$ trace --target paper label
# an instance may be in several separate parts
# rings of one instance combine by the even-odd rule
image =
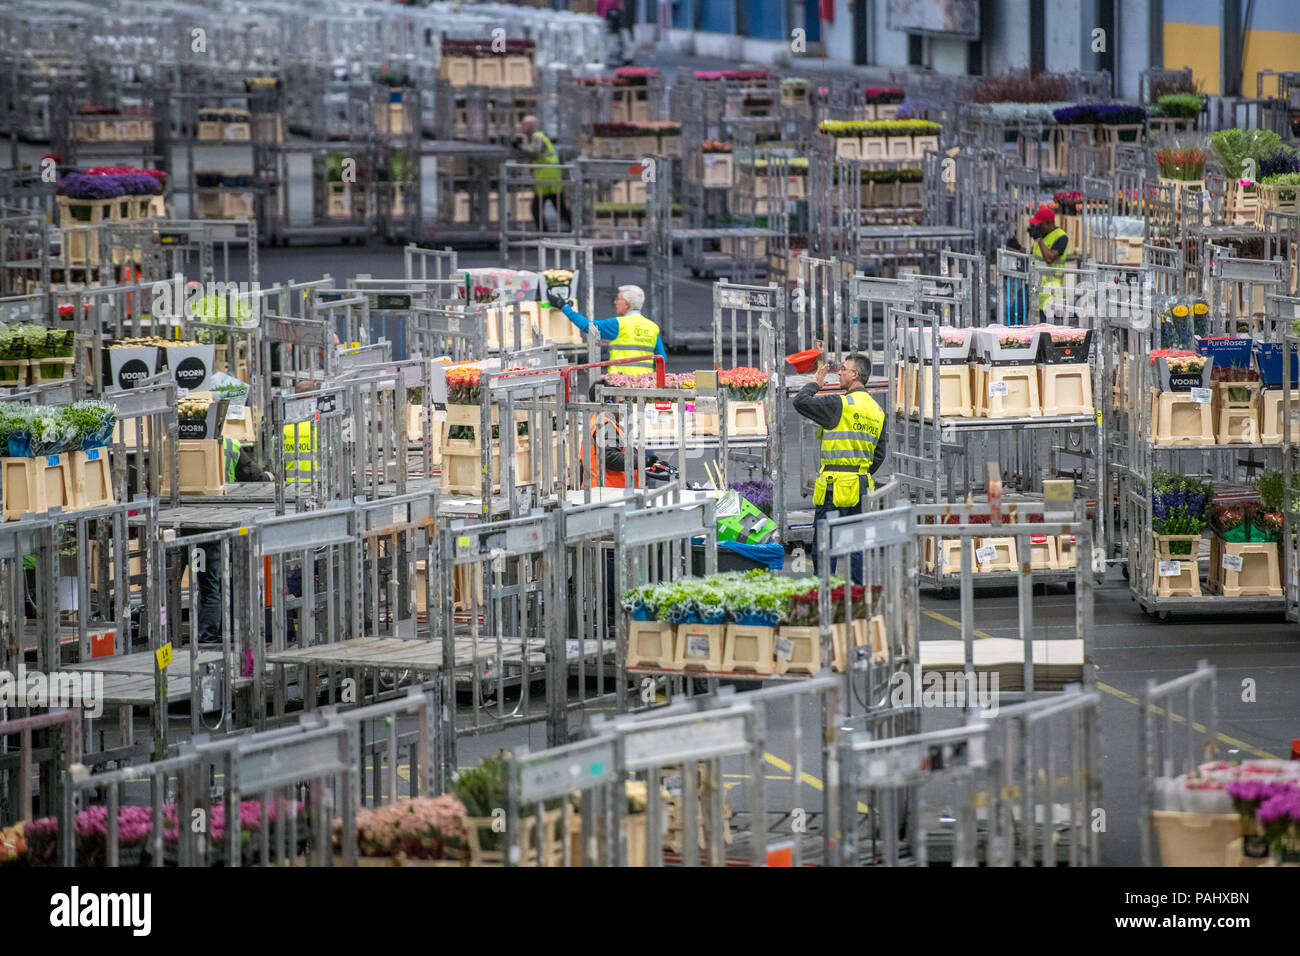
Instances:
[[[776,657],[783,660],[788,660],[792,659],[794,651],[794,643],[787,639],[777,637],[774,642],[774,648]]]
[[[1226,570],[1234,572],[1241,572],[1243,565],[1243,559],[1241,555],[1223,554],[1221,558],[1221,567]]]
[[[59,465],[60,460],[58,455],[54,455],[50,456],[47,456],[47,466],[51,467],[55,467]]]
[[[984,564],[995,559],[997,553],[996,548],[992,547],[983,547],[976,549],[976,560]]]
[[[710,655],[710,641],[707,634],[696,634],[688,633],[687,640],[686,657],[699,658],[703,658],[707,659]]]
[[[1158,576],[1163,577],[1178,577],[1182,572],[1182,566],[1180,561],[1173,560],[1171,561],[1160,561],[1158,564]]]
[[[169,642],[157,649],[155,655],[159,669],[164,670],[172,663],[173,657],[173,645]]]
[[[1190,391],[1190,397],[1193,402],[1204,404],[1211,402],[1211,389],[1200,387],[1193,387]]]
[[[1004,397],[1008,395],[1009,390],[1007,382],[991,382],[988,387],[988,393],[990,397]]]

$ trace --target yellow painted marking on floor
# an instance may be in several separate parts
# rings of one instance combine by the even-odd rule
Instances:
[[[770,753],[764,752],[764,758],[765,762],[788,774],[792,774],[793,770],[792,765]],[[800,776],[800,782],[808,785],[820,792],[824,791],[824,785],[821,780],[803,771]],[[859,813],[868,813],[868,808],[866,804],[859,800],[858,807]]]
[[[1282,759],[1273,754],[1255,747],[1234,737],[1218,732],[1215,737],[1218,741],[1262,759]],[[1140,700],[1133,696],[1104,683],[1097,683],[1098,689],[1124,700],[1136,706],[1140,706]],[[1204,734],[1208,733],[1207,727],[1198,722],[1191,722],[1191,728],[1199,733]],[[1186,717],[1172,712],[1168,715],[1173,723],[1187,723]],[[1149,711],[1158,716],[1164,716],[1164,709],[1156,705],[1150,705]]]
[[[1251,754],[1262,759],[1282,759],[1277,756],[1220,732],[1215,734],[1218,741]],[[1105,683],[1098,682],[1096,686],[1100,690],[1136,706],[1140,706],[1139,698]],[[941,613],[922,608],[923,613],[935,620],[961,630],[961,623]],[[1196,731],[1203,734],[1207,733],[1207,729],[1201,724],[1193,722],[1191,726]],[[1170,719],[1176,722],[1185,722],[1186,718],[1171,712]],[[991,635],[976,629],[973,635],[978,638],[987,638]],[[1150,712],[1163,716],[1163,709],[1152,704]]]
[[[956,629],[961,631],[961,623],[958,621],[939,612],[923,608],[922,613],[931,618]],[[992,635],[980,629],[973,630],[973,636],[978,639],[989,639]]]

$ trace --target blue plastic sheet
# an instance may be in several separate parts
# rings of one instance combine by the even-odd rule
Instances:
[[[773,542],[753,545],[731,541],[717,542],[720,549],[728,549],[746,558],[765,565],[769,570],[778,571],[784,567],[785,551],[781,544]]]

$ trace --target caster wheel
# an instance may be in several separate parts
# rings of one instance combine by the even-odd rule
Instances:
[[[1072,594],[1076,593],[1076,582],[1071,581],[1066,583],[1066,589],[1067,593]]]
[[[696,268],[692,268],[691,271],[693,278],[700,278],[700,270]]]
[[[942,587],[939,592],[939,597],[944,600],[954,600],[959,596],[959,592],[957,588],[951,587]]]
[[[1121,565],[1121,572],[1124,579],[1128,580],[1130,576],[1129,571],[1128,564]]]
[[[1158,621],[1163,624],[1169,623],[1172,619],[1171,611],[1160,611],[1155,615]]]

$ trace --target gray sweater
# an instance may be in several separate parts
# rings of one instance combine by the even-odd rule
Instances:
[[[838,423],[842,414],[841,394],[818,395],[819,387],[815,381],[810,381],[793,397],[793,405],[797,412],[827,430],[833,429]],[[870,471],[874,475],[886,458],[886,436],[883,430],[876,444]],[[860,385],[849,392],[866,391]]]

